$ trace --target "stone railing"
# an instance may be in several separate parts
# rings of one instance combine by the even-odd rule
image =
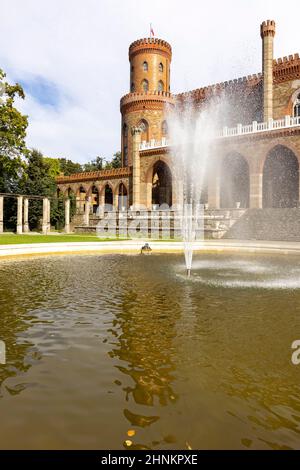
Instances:
[[[140,149],[141,151],[143,150],[159,148],[166,147],[170,145],[169,140],[165,138],[160,139],[162,140],[157,140],[153,139],[147,142],[148,141],[142,141],[140,145]]]
[[[273,130],[277,130],[291,128],[300,126],[300,116],[298,117],[285,116],[284,118],[276,120],[270,119],[266,122],[259,123],[255,121],[252,122],[252,124],[246,125],[239,124],[235,127],[231,128],[225,127],[217,133],[216,138],[223,138],[240,136],[244,135],[260,133],[265,132],[269,132]],[[140,151],[159,148],[169,147],[171,144],[170,140],[163,138],[159,141],[153,139],[148,142],[144,141],[140,143]]]
[[[219,132],[218,137],[220,138],[237,136],[242,135],[258,133],[263,132],[300,126],[300,117],[295,117],[285,116],[284,118],[276,120],[270,119],[266,122],[259,123],[255,121],[252,122],[252,124],[243,126],[242,124],[238,124],[236,127],[232,128],[225,127]]]

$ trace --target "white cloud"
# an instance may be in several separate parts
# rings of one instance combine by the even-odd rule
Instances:
[[[97,155],[109,157],[120,148],[120,125],[119,98],[128,91],[129,80],[128,47],[133,40],[149,35],[149,23],[152,22],[156,35],[169,41],[173,47],[172,80],[172,91],[177,92],[260,71],[261,63],[261,46],[258,26],[262,20],[269,18],[277,20],[277,28],[275,53],[277,57],[296,52],[299,46],[298,0],[281,1],[243,0],[205,0],[164,0],[153,0],[147,5],[139,0],[84,0],[53,0],[49,2],[37,0],[1,0],[1,26],[0,67],[8,71],[11,79],[22,77],[26,80],[39,76],[56,85],[61,95],[61,101],[57,112],[53,107],[41,105],[33,96],[28,95],[21,108],[29,116],[28,145],[39,148],[48,156],[63,156],[80,161],[85,161]]]

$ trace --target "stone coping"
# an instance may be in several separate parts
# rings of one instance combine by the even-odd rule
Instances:
[[[153,253],[178,253],[183,252],[183,246],[182,242],[156,241],[146,240],[142,240],[93,242],[48,243],[0,245],[0,259],[39,255],[57,255],[62,254],[67,255],[72,254],[129,253],[134,254],[138,254],[141,248],[146,241],[150,244]],[[300,242],[263,241],[245,240],[206,240],[202,242],[195,242],[194,249],[195,252],[215,252],[254,253],[263,253],[300,254]]]

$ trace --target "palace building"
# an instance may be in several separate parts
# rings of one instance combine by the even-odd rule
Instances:
[[[277,59],[273,58],[273,46],[275,34],[275,21],[267,20],[260,25],[260,33],[262,44],[262,69],[259,73],[175,95],[172,94],[170,85],[172,50],[168,42],[155,38],[138,39],[129,46],[130,92],[120,99],[121,126],[122,168],[57,177],[58,190],[67,196],[72,193],[76,199],[77,217],[75,225],[89,225],[97,206],[111,205],[115,210],[138,209],[141,205],[151,211],[163,204],[170,206],[180,202],[181,193],[176,184],[172,166],[172,143],[169,139],[166,109],[177,108],[187,100],[200,110],[214,95],[223,94],[229,103],[231,112],[227,114],[215,143],[217,156],[213,171],[208,171],[206,187],[206,206],[209,210],[236,209],[296,208],[299,204],[300,122],[300,59],[298,53]]]

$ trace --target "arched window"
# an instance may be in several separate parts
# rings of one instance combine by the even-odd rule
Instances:
[[[132,81],[131,86],[131,91],[132,93],[135,92],[135,85]]]
[[[126,123],[124,123],[123,128],[123,164],[124,166],[128,166],[128,127]]]
[[[142,131],[141,137],[141,141],[148,141],[149,139],[148,133],[149,127],[148,122],[146,120],[142,119],[139,123],[138,126]]]
[[[160,92],[164,91],[164,83],[160,80],[158,83],[158,91]]]
[[[144,61],[143,64],[143,69],[146,73],[148,70],[148,65],[147,61]]]
[[[163,68],[164,68],[162,63],[160,63],[159,66],[159,72],[163,72]]]
[[[142,82],[142,87],[144,92],[147,92],[149,88],[149,84],[148,80],[144,79]]]
[[[162,123],[161,128],[163,138],[164,136],[165,138],[168,134],[168,126],[167,121],[164,120]]]
[[[300,117],[300,93],[299,93],[296,100],[294,104],[294,117]]]

